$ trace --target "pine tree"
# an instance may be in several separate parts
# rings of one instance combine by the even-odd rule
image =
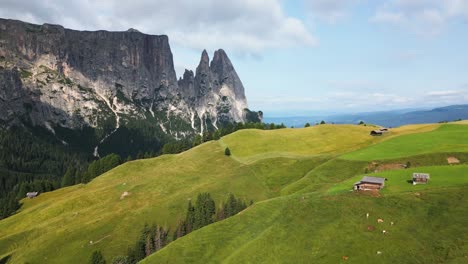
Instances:
[[[91,258],[89,262],[91,264],[105,264],[106,262],[101,252],[99,251],[94,251],[91,256]]]
[[[112,259],[112,264],[129,264],[131,263],[128,256],[117,256]]]
[[[154,247],[155,251],[157,251],[161,249],[166,245],[167,241],[167,231],[163,228],[160,226],[156,226],[154,237]]]
[[[184,221],[180,220],[177,226],[177,228],[174,233],[173,240],[175,240],[189,233],[190,232],[186,232],[186,225]]]
[[[152,254],[155,250],[154,244],[155,244],[154,238],[150,235],[147,235],[147,237],[145,243],[145,255],[146,257]]]
[[[224,152],[226,156],[230,156],[231,154],[231,152],[229,148],[227,146],[225,149],[225,152]]]
[[[193,228],[195,221],[195,209],[192,204],[191,201],[189,201],[187,211],[185,222],[185,230],[188,234],[189,233],[193,230]]]
[[[73,185],[75,182],[75,169],[71,166],[69,166],[65,174],[62,179],[61,183],[61,187],[64,187]]]

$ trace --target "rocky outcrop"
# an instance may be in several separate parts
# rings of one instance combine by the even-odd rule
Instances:
[[[167,36],[146,35],[134,29],[121,32],[93,31],[79,31],[66,29],[58,25],[36,25],[14,20],[0,19],[0,109],[3,113],[0,118],[4,123],[27,119],[35,125],[43,125],[47,127],[62,126],[73,129],[85,126],[98,127],[105,123],[113,123],[116,128],[134,119],[158,123],[161,130],[174,137],[178,138],[198,133],[214,128],[225,122],[245,122],[247,105],[243,86],[224,50],[217,50],[210,64],[207,52],[203,51],[200,63],[195,73],[187,69],[181,79],[177,81],[172,54]],[[170,122],[177,118],[178,122]]]
[[[244,122],[246,117],[245,114],[247,108],[247,102],[244,91],[244,87],[227,55],[224,50],[220,49],[214,53],[213,59],[210,64],[208,53],[204,50],[195,74],[191,71],[186,70],[183,76],[178,83],[183,97],[192,109],[195,109],[197,115],[200,119],[202,125],[201,130],[203,126],[207,119],[216,129],[219,124],[224,124],[228,122]]]

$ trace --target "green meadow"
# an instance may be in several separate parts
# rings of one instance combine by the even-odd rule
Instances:
[[[386,171],[378,173],[364,174],[377,177],[382,177],[387,179],[384,189],[380,192],[383,194],[390,194],[402,192],[414,192],[431,189],[431,190],[438,189],[446,189],[448,188],[464,186],[468,185],[468,165],[456,165],[452,166],[434,166],[411,168],[407,169]],[[332,187],[329,191],[329,193],[333,193],[346,192],[352,189],[354,183],[360,180],[365,175],[361,175],[355,176]],[[411,181],[413,173],[430,173],[430,181],[426,184],[420,184],[414,185],[407,181]]]
[[[146,259],[142,263],[371,263],[464,263],[468,257],[467,241],[468,203],[468,167],[467,163],[468,141],[468,126],[461,124],[415,125],[395,129],[381,137],[373,137],[368,134],[374,127],[350,125],[321,125],[303,129],[257,130],[242,130],[217,140],[205,143],[184,153],[128,162],[98,177],[86,185],[78,185],[43,194],[34,199],[23,199],[23,206],[17,214],[0,221],[0,258],[9,257],[9,263],[86,263],[94,250],[100,250],[110,264],[113,257],[126,254],[128,247],[134,245],[141,229],[146,223],[163,225],[173,231],[178,221],[183,218],[188,201],[201,192],[209,192],[218,203],[226,199],[229,193],[256,203],[237,215],[195,231],[175,241]],[[355,181],[361,177],[371,161],[392,162],[399,159],[403,162],[410,159],[414,167],[371,174],[389,179],[379,198],[349,191]],[[432,173],[430,184],[414,186],[406,182],[415,171]],[[462,165],[443,165],[448,154],[458,156]],[[233,154],[229,157],[223,154],[227,146]],[[385,223],[377,224],[376,218],[383,218]]]
[[[468,188],[464,186],[448,190],[429,190],[417,195],[413,193],[401,193],[384,197],[374,197],[352,193],[329,196],[312,193],[301,195],[291,195],[262,202],[229,219],[198,230],[176,241],[141,262],[144,263],[466,263],[468,231],[467,221],[468,205],[459,202],[467,199]],[[384,223],[377,223],[377,219],[383,219]]]
[[[430,153],[453,152],[468,152],[468,125],[450,124],[440,126],[440,127],[433,131],[415,134],[404,135],[390,139],[380,144],[373,145],[345,155],[341,158],[353,160],[374,160],[391,159]]]

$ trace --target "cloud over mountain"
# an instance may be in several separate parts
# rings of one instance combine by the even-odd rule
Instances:
[[[183,0],[149,0],[119,1],[115,0],[91,1],[72,0],[68,1],[58,0],[43,1],[35,0],[3,0],[0,9],[0,17],[14,18],[35,23],[57,23],[69,28],[95,30],[99,29],[112,30],[125,30],[129,28],[135,28],[145,33],[152,34],[168,34],[174,44],[199,50],[205,48],[212,50],[221,47],[239,53],[256,55],[265,49],[274,48],[314,45],[317,40],[299,19],[286,15],[279,0],[250,0],[228,1],[202,0],[197,1]]]

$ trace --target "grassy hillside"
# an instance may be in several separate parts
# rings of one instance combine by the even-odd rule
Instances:
[[[134,243],[144,223],[156,223],[173,228],[183,216],[188,199],[194,199],[199,192],[210,192],[217,201],[224,200],[230,192],[247,200],[259,201],[279,196],[282,189],[301,178],[315,167],[330,159],[330,155],[337,155],[353,147],[350,143],[343,141],[330,142],[329,150],[326,155],[319,155],[323,152],[319,148],[304,149],[299,152],[303,155],[296,155],[295,149],[286,149],[276,156],[269,153],[260,153],[247,164],[238,161],[237,156],[242,157],[242,151],[250,146],[257,149],[265,143],[261,141],[249,145],[235,144],[230,145],[230,140],[223,137],[223,141],[212,141],[178,155],[166,155],[153,159],[133,161],[125,164],[97,178],[87,185],[79,185],[44,194],[33,200],[23,200],[24,205],[19,213],[0,222],[0,256],[12,255],[12,263],[46,261],[50,263],[63,263],[78,259],[86,260],[95,249],[101,250],[105,256],[113,256],[125,254],[128,246]],[[287,137],[288,131],[280,131],[285,135],[282,143],[287,146],[299,140],[305,140],[313,144],[321,144],[322,139],[315,130],[322,131],[328,130],[333,131],[334,127],[328,125],[326,130],[322,127],[297,130],[294,137]],[[361,126],[340,126],[335,134],[344,136],[350,132],[361,135],[360,145],[373,140]],[[240,142],[249,142],[250,134],[258,131],[248,130],[232,134]],[[224,147],[227,143],[231,149],[234,157],[224,156]],[[129,196],[119,199],[124,192],[129,192]]]
[[[276,157],[280,156],[289,157],[306,157],[311,155],[343,153],[363,147],[381,139],[370,137],[369,132],[374,129],[373,127],[344,125],[322,125],[301,129],[282,129],[270,131],[262,130],[242,130],[222,138],[219,142],[224,146],[228,146],[236,158],[243,162],[251,162],[268,157]]]
[[[376,159],[393,162],[397,159],[411,160],[413,164],[446,164],[447,153],[456,153],[460,157],[465,157],[468,146],[467,134],[468,126],[446,125],[426,126],[409,126],[393,130],[391,134],[384,136],[384,141],[328,161],[316,167],[299,180],[292,183],[281,190],[284,196],[259,203],[231,219],[201,229],[177,241],[143,261],[143,263],[184,263],[189,262],[202,263],[206,262],[241,263],[308,263],[312,260],[319,263],[442,263],[465,263],[467,256],[468,229],[464,223],[468,221],[468,204],[458,202],[467,200],[468,190],[468,165],[422,167],[381,172],[373,175],[389,178],[379,198],[351,192],[353,183],[360,179],[369,161]],[[408,182],[413,172],[426,172],[431,174],[430,184],[414,186]],[[385,222],[380,224],[376,222],[377,218],[383,218]],[[370,212],[369,220],[364,216]],[[345,262],[342,257],[349,257]],[[419,127],[422,133],[417,133]]]
[[[393,195],[378,198],[350,193],[332,196],[322,196],[317,194],[291,195],[259,203],[234,217],[198,230],[180,239],[146,259],[142,263],[311,263],[465,263],[468,247],[466,243],[468,231],[467,220],[468,206],[454,201],[467,200],[467,186],[447,190],[421,191],[418,196],[413,193],[397,193]],[[379,218],[383,219],[384,223],[376,223]],[[344,262],[343,257],[349,257]],[[388,231],[384,236],[383,230]],[[366,213],[370,215],[367,220]]]
[[[463,259],[466,237],[457,238],[456,234],[467,234],[465,225],[468,205],[449,201],[466,199],[468,168],[464,165],[421,168],[433,174],[434,182],[418,189],[404,189],[413,187],[405,182],[400,185],[389,185],[379,198],[353,194],[348,191],[350,182],[360,177],[374,156],[364,151],[373,151],[383,160],[395,158],[375,150],[390,152],[404,148],[396,157],[411,158],[417,161],[424,157],[424,164],[444,158],[440,151],[468,153],[468,142],[462,134],[467,132],[467,125],[418,125],[399,128],[382,137],[369,137],[370,127],[350,125],[322,125],[303,129],[285,129],[269,131],[242,130],[216,141],[212,141],[180,154],[130,162],[100,176],[87,185],[79,185],[44,194],[32,200],[23,200],[24,205],[19,213],[0,222],[0,257],[11,256],[10,263],[67,263],[86,262],[94,250],[100,250],[107,259],[126,253],[128,246],[133,245],[143,225],[155,223],[174,229],[178,219],[183,218],[187,202],[201,192],[210,192],[217,202],[225,199],[230,192],[247,200],[253,199],[256,203],[236,216],[198,230],[174,242],[145,261],[158,263],[223,261],[228,262],[297,262],[314,259],[324,263],[339,262],[342,256],[349,256],[349,261],[364,262],[399,260],[403,263],[421,259],[421,263],[438,262]],[[366,231],[367,226],[378,217],[394,217],[395,230],[383,237],[377,224],[374,232]],[[425,142],[429,133],[437,133],[438,144],[426,144],[426,148],[421,151],[417,142]],[[401,170],[382,173],[393,179],[404,179],[411,170]],[[432,236],[443,241],[442,245],[424,240]],[[417,229],[421,222],[428,222],[429,229]],[[224,156],[224,149],[228,145],[233,156]],[[436,236],[430,233],[437,227],[441,230]],[[369,211],[373,218],[368,220],[363,216]],[[451,216],[450,225],[442,226]],[[129,192],[128,196],[121,199],[123,192]],[[431,157],[417,155],[422,151]],[[375,259],[376,251],[384,252]],[[408,241],[408,247],[404,247],[402,241]],[[406,145],[414,143],[413,149]],[[415,197],[414,190],[421,194]],[[441,210],[446,213],[436,214]]]
[[[414,134],[403,135],[384,142],[381,144],[374,145],[343,156],[344,159],[359,160],[372,160],[391,159],[428,153],[441,152],[468,152],[468,125],[448,124],[440,127],[433,131],[429,132]]]
[[[452,187],[459,187],[464,185],[468,185],[468,165],[458,165],[456,166],[434,166],[422,167],[399,170],[386,171],[378,173],[373,173],[372,176],[387,178],[384,189],[380,192],[383,194],[399,192],[413,192],[430,189],[432,190],[437,189],[444,189]],[[330,193],[346,192],[352,189],[354,183],[360,180],[365,175],[363,174],[351,178],[336,185],[330,189]],[[430,179],[428,184],[422,184],[414,186],[409,182],[412,178],[412,174],[416,172],[423,173],[430,173]]]

